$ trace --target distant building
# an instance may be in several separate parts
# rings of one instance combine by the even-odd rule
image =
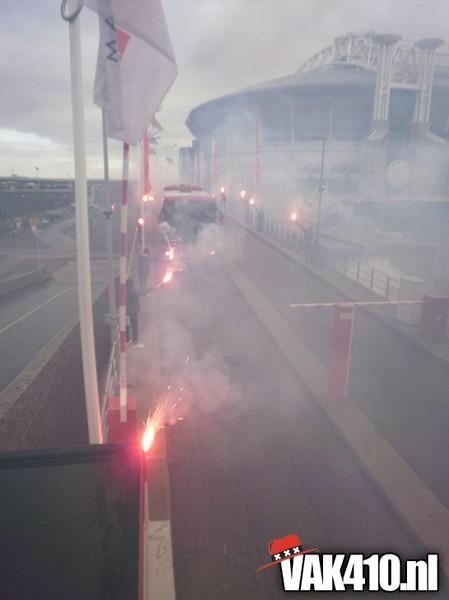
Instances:
[[[59,210],[70,207],[75,202],[73,179],[51,179],[38,177],[34,178],[12,176],[10,177],[0,177],[0,220],[26,216],[33,216],[39,213]],[[88,194],[89,202],[104,206],[103,180],[88,180]],[[120,201],[121,181],[113,181],[111,184],[116,202]]]
[[[334,43],[309,59],[295,74],[253,86],[205,103],[193,109],[186,122],[195,139],[192,147],[181,149],[180,174],[183,180],[201,183],[205,188],[216,191],[225,184],[232,194],[243,188],[258,196],[259,201],[280,212],[305,199],[312,204],[318,196],[323,142],[325,146],[323,211],[325,219],[331,220],[333,211],[348,212],[352,218],[414,228],[449,218],[449,49],[441,40],[429,39],[414,41],[402,40],[400,36],[367,33],[360,35],[349,34],[335,39]]]

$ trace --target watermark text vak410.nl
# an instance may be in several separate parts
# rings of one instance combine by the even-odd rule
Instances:
[[[280,562],[284,591],[334,591],[375,591],[391,592],[438,591],[438,554],[428,554],[425,559],[401,561],[400,557],[394,554],[375,554],[368,556],[360,554],[308,554]]]

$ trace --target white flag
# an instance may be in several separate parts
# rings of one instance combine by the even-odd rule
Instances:
[[[161,0],[87,0],[86,5],[99,14],[100,26],[100,37],[94,95],[94,102],[108,112],[108,135],[133,145],[140,140],[176,77],[177,71],[176,62],[167,27]]]

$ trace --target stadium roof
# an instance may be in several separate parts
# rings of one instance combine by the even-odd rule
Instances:
[[[325,48],[307,60],[296,73],[247,87],[201,104],[191,111],[186,121],[187,126],[194,133],[211,108],[219,112],[231,103],[263,94],[297,90],[306,93],[316,88],[357,87],[360,91],[364,88],[373,89],[375,85],[379,55],[379,42],[387,40],[394,43],[395,49],[394,57],[393,82],[402,85],[417,86],[419,79],[419,67],[423,48],[430,45],[436,48],[435,65],[435,81],[437,85],[449,86],[449,50],[442,40],[430,39],[417,41],[403,40],[399,36],[389,35],[378,36],[375,32],[368,32],[358,35],[350,33],[336,38],[333,44]]]

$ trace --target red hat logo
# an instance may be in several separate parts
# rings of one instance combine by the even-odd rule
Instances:
[[[276,539],[268,543],[268,551],[271,557],[271,562],[259,567],[258,572],[288,559],[292,559],[296,556],[311,553],[318,551],[318,548],[308,549],[304,550],[302,546],[300,538],[297,534],[292,533],[284,537]]]

